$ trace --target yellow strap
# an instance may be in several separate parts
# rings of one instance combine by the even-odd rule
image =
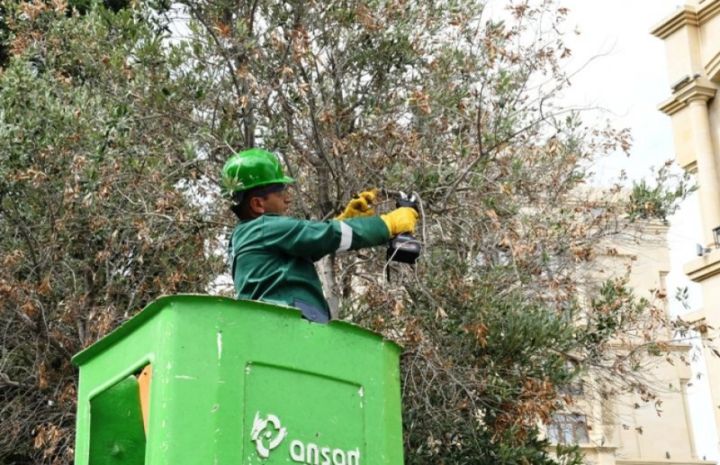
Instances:
[[[149,415],[149,403],[150,387],[152,376],[152,366],[149,364],[143,368],[142,372],[138,375],[139,393],[143,423],[146,436],[147,436]]]

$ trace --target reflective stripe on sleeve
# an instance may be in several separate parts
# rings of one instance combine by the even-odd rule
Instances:
[[[341,237],[340,244],[336,252],[343,252],[349,250],[351,246],[352,242],[353,235],[353,231],[351,227],[342,221],[340,221]]]

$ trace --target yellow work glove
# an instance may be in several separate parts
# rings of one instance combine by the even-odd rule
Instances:
[[[400,207],[384,215],[381,215],[381,218],[385,223],[392,237],[402,233],[412,233],[414,232],[418,217],[418,213],[414,208],[408,207]]]
[[[359,194],[358,197],[352,199],[348,204],[342,214],[336,217],[337,220],[342,220],[357,217],[371,216],[376,214],[371,206],[375,201],[377,197],[378,191],[377,189],[370,189]]]

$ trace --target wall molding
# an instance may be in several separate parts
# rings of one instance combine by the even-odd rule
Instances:
[[[700,24],[697,11],[695,8],[688,5],[684,5],[678,9],[678,11],[651,30],[651,34],[661,39],[665,39],[681,28],[687,26],[692,26],[696,27]]]
[[[720,84],[720,51],[705,65],[705,70],[710,80],[716,83]]]
[[[683,27],[688,26],[698,27],[710,20],[720,13],[720,0],[710,0],[708,3],[698,8],[693,6],[687,5],[682,6],[673,14],[651,30],[651,34],[662,39],[665,39]]]

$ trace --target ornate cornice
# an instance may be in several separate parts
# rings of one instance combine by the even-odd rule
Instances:
[[[692,26],[697,27],[707,22],[720,13],[720,0],[710,0],[708,3],[698,8],[689,5],[685,5],[681,7],[671,16],[663,21],[657,26],[651,30],[651,34],[661,39],[665,39],[684,26]]]
[[[665,39],[681,28],[688,25],[697,27],[700,24],[698,16],[698,11],[694,8],[688,5],[679,8],[678,11],[651,30],[651,34],[661,39]]]
[[[700,84],[696,80],[692,85],[686,88],[682,89],[676,94],[676,98],[683,101],[688,102],[695,100],[707,101],[713,98],[718,90],[714,87],[709,85]]]
[[[640,229],[640,240],[646,242],[650,242],[656,239],[664,243],[667,234],[670,228],[669,224],[661,220],[647,219],[636,223]]]
[[[700,283],[701,282],[720,273],[720,249],[716,249],[708,254],[694,260],[688,263],[684,266],[684,272],[692,281]]]
[[[672,98],[661,104],[658,108],[659,110],[669,116],[671,116],[678,112],[687,106],[686,102],[676,100],[675,98]]]
[[[659,460],[617,460],[614,462],[618,465],[713,465],[717,462],[712,461],[708,461],[695,459],[682,459],[681,461]]]
[[[715,16],[720,13],[720,0],[711,0],[705,5],[701,7],[697,14],[699,23],[703,24],[711,19]]]
[[[707,74],[711,80],[717,83],[720,83],[720,51],[705,65],[705,69]],[[720,5],[720,2],[717,4]]]
[[[673,98],[665,102],[659,106],[659,110],[671,117],[675,114],[687,106],[690,101],[697,100],[708,101],[716,95],[717,89],[711,82],[706,79],[696,75],[695,79],[689,79],[681,85],[673,89],[674,93]]]
[[[697,174],[698,170],[697,164],[697,160],[692,160],[681,167],[687,172],[691,174]]]

